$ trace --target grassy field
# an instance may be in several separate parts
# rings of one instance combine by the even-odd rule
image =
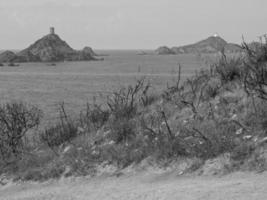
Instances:
[[[121,86],[132,83],[137,79],[144,76],[151,81],[155,90],[159,90],[166,87],[167,82],[171,82],[175,77],[179,62],[182,66],[182,77],[190,76],[196,70],[206,66],[196,55],[169,56],[147,55],[137,55],[138,51],[99,51],[98,53],[110,54],[105,56],[103,61],[81,62],[71,62],[59,63],[55,66],[48,66],[43,63],[26,63],[22,64],[18,67],[4,67],[0,68],[0,93],[2,102],[13,100],[21,100],[31,104],[38,105],[45,113],[45,120],[54,119],[56,110],[55,106],[60,102],[64,101],[67,106],[69,112],[79,111],[87,101],[92,101],[93,97],[101,94],[105,95]]]

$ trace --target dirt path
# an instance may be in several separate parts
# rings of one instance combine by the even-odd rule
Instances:
[[[71,179],[54,182],[38,184],[27,183],[16,185],[0,187],[0,199],[3,200],[108,200],[159,200],[163,199],[170,200],[174,199],[189,200],[262,200],[267,199],[267,173],[255,174],[250,174],[239,173],[221,177],[188,177],[178,176],[174,174],[152,175],[142,175],[114,177],[89,179],[90,178]]]

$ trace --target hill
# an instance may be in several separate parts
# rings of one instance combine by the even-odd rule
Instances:
[[[226,42],[224,39],[216,35],[217,36],[211,36],[206,39],[200,41],[196,43],[179,47],[171,47],[173,48],[164,47],[165,49],[164,54],[187,54],[194,53],[192,54],[199,53],[216,53],[224,49],[227,53],[234,53],[239,52],[241,51],[241,47],[239,45]],[[160,49],[164,50],[161,46],[160,48],[156,50],[156,54],[163,54],[158,50]]]
[[[10,51],[0,54],[0,62],[41,62],[62,61],[83,61],[96,60],[95,57],[96,55],[90,47],[86,47],[82,50],[78,51],[72,48],[56,34],[52,31],[51,33],[43,37],[35,42],[27,48],[21,51],[16,54]]]

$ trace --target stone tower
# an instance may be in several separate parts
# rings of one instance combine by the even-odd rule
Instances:
[[[54,27],[50,27],[50,34],[55,34],[55,30]]]

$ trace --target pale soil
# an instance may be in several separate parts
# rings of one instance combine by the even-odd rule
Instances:
[[[131,176],[110,177],[65,179],[63,180],[44,183],[25,183],[0,187],[0,199],[3,200],[99,200],[115,199],[122,200],[144,200],[142,199],[155,200],[163,199],[170,200],[174,199],[189,200],[239,200],[262,200],[267,199],[267,172],[258,174],[254,173],[237,173],[221,177],[211,176],[180,176],[174,173],[164,174],[142,174]]]

